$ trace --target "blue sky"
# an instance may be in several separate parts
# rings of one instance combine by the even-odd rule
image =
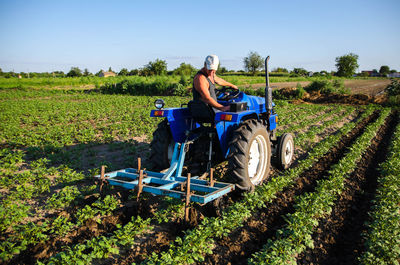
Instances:
[[[290,70],[298,66],[312,71],[335,70],[335,58],[351,52],[359,55],[359,70],[379,69],[381,65],[387,65],[392,69],[400,70],[400,0],[391,0],[315,1],[311,0],[263,1],[172,1],[128,1],[76,0],[62,1],[28,0],[24,1],[0,0],[0,68],[4,71],[35,71],[39,72],[60,70],[67,71],[73,66],[88,68],[92,73],[110,67],[114,70],[139,68],[157,58],[167,61],[168,69],[172,70],[184,62],[200,68],[206,55],[215,53],[219,56],[222,66],[237,70],[243,69],[243,59],[252,50],[263,56],[271,55],[271,67],[284,67]]]

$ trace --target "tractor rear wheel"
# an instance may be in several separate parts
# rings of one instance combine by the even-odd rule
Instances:
[[[254,186],[261,184],[269,175],[271,160],[271,146],[269,136],[265,126],[257,120],[252,119],[244,122],[233,132],[233,136],[231,142],[229,143],[228,168],[229,173],[228,175],[240,190],[245,191],[250,191],[254,189]]]
[[[159,123],[157,128],[153,135],[153,139],[150,145],[151,151],[150,157],[150,161],[152,165],[152,170],[160,170],[168,168],[170,165],[170,161],[171,161],[175,143],[172,136],[167,120],[166,119]]]

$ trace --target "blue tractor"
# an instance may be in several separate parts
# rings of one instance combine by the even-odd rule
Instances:
[[[290,166],[294,153],[294,144],[293,135],[286,133],[277,138],[276,132],[278,117],[274,110],[274,104],[272,100],[272,90],[269,85],[268,68],[269,55],[265,60],[266,78],[265,97],[250,96],[241,91],[230,91],[224,87],[216,92],[219,104],[230,106],[230,111],[213,113],[207,105],[192,101],[185,106],[178,108],[164,108],[164,102],[160,99],[155,102],[156,109],[151,111],[151,117],[163,118],[153,135],[150,158],[154,170],[167,169],[163,173],[152,171],[145,171],[141,173],[136,169],[125,169],[108,173],[107,180],[110,184],[132,189],[141,184],[141,190],[158,195],[165,195],[177,198],[184,198],[185,194],[182,190],[183,183],[189,184],[190,200],[201,203],[206,203],[220,197],[236,188],[242,191],[249,191],[268,178],[271,165],[271,159],[274,155],[278,167],[285,169]],[[204,172],[223,161],[227,161],[227,183],[210,181],[201,179],[197,176],[181,176],[184,164],[189,165],[188,172]]]

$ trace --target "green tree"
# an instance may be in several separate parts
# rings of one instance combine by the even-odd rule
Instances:
[[[288,70],[286,68],[280,67],[278,67],[276,68],[271,72],[285,73],[288,73]]]
[[[139,70],[137,69],[132,69],[129,73],[128,75],[131,76],[135,75],[139,75]]]
[[[118,74],[120,76],[127,76],[129,73],[127,69],[126,68],[122,68]]]
[[[308,71],[303,68],[294,68],[292,72],[293,74],[301,76],[306,76],[308,75]]]
[[[355,74],[356,70],[359,66],[358,64],[358,60],[359,56],[355,54],[351,53],[347,54],[339,57],[336,57],[335,62],[336,60],[336,66],[338,70],[337,73],[338,76],[349,77],[353,76]]]
[[[331,74],[329,73],[325,70],[321,70],[323,71],[320,71],[320,74],[324,76],[328,76]]]
[[[92,75],[87,68],[85,68],[83,74],[83,76],[91,76]]]
[[[71,67],[71,70],[67,73],[67,77],[78,77],[82,76],[82,71],[77,67]]]
[[[143,74],[146,75],[162,75],[166,73],[167,71],[167,64],[165,60],[156,59],[156,61],[152,62],[151,60],[147,65],[146,64],[142,70]]]
[[[250,52],[248,56],[243,59],[244,65],[244,67],[247,72],[251,72],[254,76],[255,75],[257,71],[263,67],[263,60],[261,56],[256,52]]]
[[[55,76],[58,77],[65,77],[65,73],[62,71],[54,71]]]
[[[385,76],[385,77],[390,73],[390,69],[389,66],[384,65],[382,66],[381,66],[379,71],[380,75]]]
[[[182,75],[189,76],[193,74],[198,70],[191,65],[192,64],[181,63],[179,67],[174,70],[173,73],[175,75]]]
[[[111,69],[111,65],[108,70],[108,72],[113,72],[112,67]]]

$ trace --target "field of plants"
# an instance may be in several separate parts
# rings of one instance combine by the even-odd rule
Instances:
[[[184,221],[184,204],[180,200],[143,194],[137,202],[136,193],[109,186],[100,186],[92,176],[99,174],[100,165],[106,165],[108,171],[137,166],[137,158],[141,156],[143,168],[151,169],[148,159],[152,134],[161,120],[148,117],[156,97],[121,94],[105,94],[99,91],[48,89],[59,85],[42,84],[46,89],[25,89],[30,85],[12,86],[20,89],[0,88],[0,263],[6,264],[297,264],[397,264],[400,260],[400,154],[400,131],[399,114],[396,110],[376,105],[295,104],[282,100],[275,101],[279,120],[278,135],[288,131],[295,135],[295,161],[289,170],[282,171],[272,168],[270,179],[250,193],[240,196],[224,196],[217,207],[192,205],[190,223]],[[189,101],[187,96],[166,96],[166,107],[178,106]],[[224,180],[227,165],[223,163],[216,167],[216,177]]]

